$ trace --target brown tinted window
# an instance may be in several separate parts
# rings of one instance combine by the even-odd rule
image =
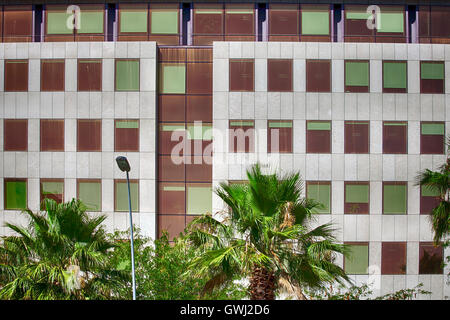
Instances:
[[[386,122],[386,120],[383,124],[383,153],[398,154],[407,154],[407,122]]]
[[[292,91],[292,59],[281,60],[283,59],[268,59],[267,64],[268,76],[267,74],[268,87],[268,91],[276,91],[274,92],[283,91]]]
[[[28,91],[28,60],[5,60],[5,67],[4,91]]]
[[[331,92],[331,64],[329,60],[306,60],[306,92]]]
[[[159,117],[160,121],[176,121],[181,122],[185,121],[185,95],[159,95]]]
[[[254,152],[255,148],[254,120],[230,120],[229,127],[229,152],[243,152],[245,153]]]
[[[163,183],[159,183],[159,200],[158,204],[159,208],[158,212],[163,215],[168,214],[172,215],[175,214],[185,214],[186,210],[185,205],[186,202],[185,197],[185,183],[175,183],[165,182]]]
[[[368,15],[366,13],[367,6],[361,5],[350,5],[345,7],[345,23],[344,30],[345,36],[344,38],[346,42],[375,42],[375,29],[367,28],[367,19]]]
[[[421,61],[420,65],[421,69],[420,85],[421,93],[430,94],[443,94],[445,89],[445,66],[443,61]]]
[[[226,40],[255,41],[255,14],[254,5],[250,4],[226,4],[225,11],[225,28]]]
[[[65,64],[64,60],[41,60],[41,91],[64,91],[65,87]]]
[[[421,154],[444,154],[445,150],[445,142],[444,144],[445,136],[445,122],[421,122],[421,133],[420,144]]]
[[[270,5],[269,10],[269,41],[299,41],[299,10],[298,5]]]
[[[383,242],[382,245],[381,270],[381,274],[406,274],[406,242]]]
[[[384,19],[389,21],[389,23],[381,23],[379,28],[375,30],[376,36],[375,42],[379,42],[391,43],[395,42],[398,43],[407,42],[406,23],[405,7],[401,6],[381,5],[380,10],[379,16],[381,22]]]
[[[186,181],[191,182],[210,182],[212,179],[212,161],[211,157],[200,155],[201,156],[197,155],[193,156],[188,156],[186,159]]]
[[[40,200],[42,205],[43,200],[46,199],[51,199],[57,202],[58,203],[62,203],[64,200],[64,179],[40,179]],[[44,206],[41,205],[41,208],[44,209]]]
[[[79,119],[77,126],[77,151],[101,151],[101,136],[102,132],[101,125],[101,120],[85,120]]]
[[[106,27],[105,9],[104,5],[88,4],[82,4],[84,5],[79,5],[81,13],[80,18],[81,23],[78,29],[75,29],[75,41],[105,41],[105,25]]]
[[[288,121],[268,120],[268,139],[267,144],[269,153],[274,152],[274,153],[278,152],[283,153],[292,153],[292,143],[293,129],[293,125],[292,121]]]
[[[186,86],[186,90],[188,94],[210,94],[212,91],[212,63],[187,63],[187,76],[186,78],[187,82]]]
[[[139,151],[139,120],[115,120],[115,151]]]
[[[431,242],[419,242],[419,274],[443,274],[443,250],[442,246],[436,246]]]
[[[448,29],[448,22],[450,18],[450,7],[444,6],[419,6],[419,41],[422,43],[450,43],[450,32]]]
[[[345,141],[344,145],[345,153],[369,153],[369,121],[345,121]]]
[[[40,151],[64,151],[64,120],[57,120],[41,119],[40,126]]]
[[[170,155],[158,156],[158,177],[159,181],[163,181],[184,182],[185,180],[185,165],[184,161],[174,161]],[[175,159],[178,160],[180,159]]]
[[[78,62],[78,91],[102,91],[102,61],[99,59],[79,59]]]
[[[28,42],[32,41],[32,31],[33,13],[31,5],[15,6],[8,6],[10,5],[4,7],[3,28],[3,42]]]
[[[193,34],[193,41],[194,45],[211,45],[213,41],[218,41],[223,40],[224,32],[224,14],[223,5],[219,4],[194,4]]]
[[[190,122],[197,121],[212,122],[212,95],[208,95],[196,96],[191,95],[187,96],[186,117],[186,121]]]
[[[344,185],[344,214],[369,214],[369,201],[370,195],[368,182],[345,182]]]
[[[159,127],[159,145],[158,150],[159,154],[166,155],[172,155],[174,151],[176,155],[183,155],[185,152],[187,138],[186,131],[186,127],[185,123],[162,123]]]
[[[424,214],[428,215],[432,213],[432,210],[438,206],[440,202],[440,199],[439,192],[433,189],[427,188],[423,186],[421,186],[420,193],[421,191],[420,202],[420,214]]]
[[[25,120],[5,119],[4,122],[4,151],[27,151],[28,143],[28,120],[24,119]]]
[[[169,239],[171,240],[175,237],[179,237],[179,234],[183,232],[185,228],[185,218],[187,218],[183,215],[174,216],[158,215],[158,237],[162,236],[163,232],[167,232],[168,234]]]
[[[229,91],[254,91],[254,59],[230,59],[229,68]]]
[[[331,153],[331,121],[307,121],[306,140],[306,153]]]

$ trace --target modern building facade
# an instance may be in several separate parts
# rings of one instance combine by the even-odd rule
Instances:
[[[449,252],[433,246],[428,214],[436,202],[435,195],[416,186],[415,179],[419,171],[428,168],[436,171],[447,159],[444,142],[450,128],[450,7],[445,1],[331,1],[270,2],[174,2],[169,3],[124,1],[69,3],[55,2],[4,4],[0,12],[0,163],[0,236],[9,234],[4,222],[26,223],[20,213],[25,207],[37,212],[44,197],[66,202],[76,197],[84,201],[92,214],[107,214],[106,229],[128,229],[128,203],[125,176],[116,166],[115,157],[124,154],[130,161],[133,220],[145,235],[157,238],[165,229],[174,237],[198,214],[223,211],[226,207],[212,191],[222,182],[245,182],[247,168],[255,162],[263,163],[265,170],[283,172],[299,171],[305,181],[304,195],[324,203],[316,223],[333,222],[338,229],[338,240],[352,245],[354,260],[338,257],[338,261],[357,283],[372,282],[375,296],[423,283],[433,299],[446,299],[450,294],[445,275],[450,271],[440,265]]]

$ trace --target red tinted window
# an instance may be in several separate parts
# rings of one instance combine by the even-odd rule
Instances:
[[[280,120],[282,121],[274,120],[268,120],[268,139],[267,144],[269,153],[273,152],[288,153],[292,153],[293,125],[293,121],[288,121]]]
[[[55,59],[53,60],[41,60],[41,91],[64,91],[65,85],[65,60],[59,60]]]
[[[255,148],[254,120],[230,120],[229,127],[229,152],[242,152],[247,153],[254,152]]]
[[[78,59],[78,91],[102,91],[102,61],[99,59]]]
[[[369,121],[345,121],[345,140],[344,147],[345,153],[369,153]]]
[[[139,120],[115,120],[115,151],[139,151]]]
[[[267,64],[268,76],[267,74],[268,87],[268,91],[276,92],[281,91],[287,92],[292,91],[292,60],[288,59],[285,60],[281,59],[268,59]]]
[[[306,60],[306,92],[331,92],[331,62],[328,60]]]
[[[4,151],[27,151],[28,143],[28,120],[24,119],[25,120],[5,119],[4,122]]]
[[[163,232],[167,232],[168,234],[169,239],[171,240],[175,237],[179,237],[180,233],[182,233],[183,232],[185,228],[185,224],[186,216],[182,215],[172,216],[162,215],[158,215],[158,237],[162,236]]]
[[[225,11],[225,32],[226,36],[225,40],[230,41],[255,41],[255,14],[254,5],[250,4],[226,4]]]
[[[421,154],[444,154],[445,148],[445,142],[444,144],[445,136],[445,122],[421,122],[421,138],[420,142],[421,150]]]
[[[432,210],[438,206],[440,202],[440,197],[439,192],[433,189],[431,189],[427,187],[421,186],[420,190],[421,194],[420,199],[420,214],[427,214],[427,215],[432,213]]]
[[[344,15],[345,13],[345,23],[344,30],[345,34],[344,38],[346,42],[375,42],[375,33],[376,29],[374,27],[373,29],[367,28],[367,19],[368,15],[366,14],[367,6],[363,5],[346,5]]]
[[[33,10],[31,5],[27,5],[13,6],[8,5],[4,6],[3,27],[3,42],[28,42],[32,41]]]
[[[383,242],[382,245],[381,274],[406,274],[406,242]]]
[[[186,114],[185,105],[185,96],[183,95],[174,94],[174,95],[165,94],[163,95],[159,95],[159,121],[172,121],[185,122],[185,112]]]
[[[5,60],[5,68],[4,91],[28,91],[28,60]]]
[[[344,199],[344,214],[369,214],[369,201],[370,195],[368,182],[353,182],[345,182]]]
[[[186,127],[185,123],[161,123],[159,127],[159,145],[158,150],[159,154],[166,155],[170,155],[174,154],[178,156],[182,156],[186,153],[185,148],[186,150],[187,140]]]
[[[212,41],[219,41],[223,40],[224,36],[224,12],[222,4],[194,4],[193,31],[193,41],[194,45],[212,45]]]
[[[383,122],[383,153],[398,154],[407,154],[407,122]]]
[[[159,171],[158,177],[160,181],[164,181],[185,182],[185,161],[180,161],[180,159],[173,159],[170,155],[158,156],[159,161],[158,162],[158,173]]]
[[[83,120],[79,119],[77,125],[77,151],[101,151],[102,146],[101,145],[101,137],[102,133],[101,124],[101,120]]]
[[[270,5],[269,10],[269,41],[299,41],[299,10],[298,5],[289,5]]]
[[[420,66],[421,64],[421,72],[420,83],[421,93],[430,94],[443,94],[445,89],[445,67],[444,62],[438,61],[421,61]]]
[[[419,274],[443,274],[443,250],[442,246],[436,246],[431,242],[419,242]]]
[[[194,156],[188,156],[186,160],[186,181],[191,182],[210,182],[212,179],[212,159],[210,156],[196,155]]]
[[[418,18],[419,18],[419,41],[422,43],[450,43],[450,31],[448,27],[448,22],[450,18],[450,7],[446,6],[420,6]]]
[[[199,96],[192,95],[187,96],[186,117],[186,121],[190,122],[197,121],[212,122],[212,95],[197,95]]]
[[[185,196],[185,183],[177,183],[165,182],[163,183],[159,183],[159,199],[158,204],[159,208],[158,212],[163,215],[170,214],[170,215],[179,214],[185,214],[186,210],[185,205],[186,201]]]
[[[212,91],[212,63],[187,63],[186,90],[187,94],[210,94]]]
[[[64,151],[64,120],[55,120],[41,119],[40,126],[40,151]]]
[[[306,153],[331,153],[331,121],[307,121],[306,140]]]
[[[230,70],[229,77],[229,91],[254,91],[254,59],[230,59],[229,70]]]

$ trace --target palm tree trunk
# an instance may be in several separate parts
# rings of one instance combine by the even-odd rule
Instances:
[[[250,300],[275,300],[275,295],[276,283],[274,273],[262,267],[255,266],[253,270],[251,275],[249,288],[250,294]]]

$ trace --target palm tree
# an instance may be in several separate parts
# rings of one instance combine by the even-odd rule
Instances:
[[[252,300],[274,299],[278,289],[283,289],[296,295],[298,299],[304,299],[302,287],[320,288],[329,283],[350,281],[343,270],[333,262],[336,253],[348,254],[347,247],[336,242],[331,224],[323,224],[311,229],[310,225],[314,218],[313,209],[320,206],[317,202],[301,197],[302,182],[298,173],[291,174],[281,177],[275,174],[264,175],[261,171],[261,167],[257,164],[247,171],[248,184],[231,184],[221,183],[216,193],[225,203],[230,208],[214,217],[210,214],[206,214],[193,220],[187,229],[187,238],[196,246],[202,249],[202,254],[193,261],[190,270],[200,276],[208,275],[209,279],[203,291],[209,291],[218,286],[236,279],[249,278],[249,292]]]
[[[18,235],[3,238],[3,244],[0,248],[0,299],[91,299],[114,298],[114,288],[122,286],[128,279],[127,274],[109,268],[108,251],[115,246],[112,242],[108,241],[104,229],[100,226],[106,217],[102,216],[91,218],[86,212],[86,207],[78,200],[74,199],[70,202],[58,204],[53,200],[44,199],[45,213],[34,213],[29,210],[24,211],[30,221],[27,228],[9,223],[5,225]]]
[[[416,184],[433,192],[436,193],[440,203],[430,212],[430,218],[432,227],[434,231],[434,241],[437,246],[450,232],[450,159],[448,156],[446,162],[441,166],[438,171],[433,171],[426,169],[418,174],[416,178]],[[448,135],[446,144],[450,147],[450,137]]]

